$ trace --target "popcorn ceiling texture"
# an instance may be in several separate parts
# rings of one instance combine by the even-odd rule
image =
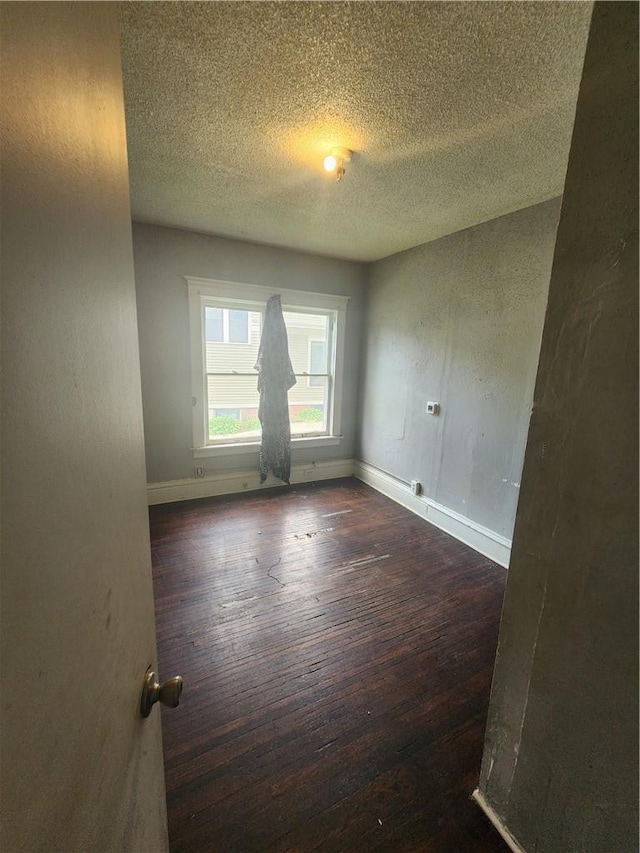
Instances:
[[[592,4],[584,2],[477,3],[473,2],[279,2],[120,3],[133,219],[363,261],[378,259],[562,194],[580,77]],[[322,171],[322,157],[336,144],[356,151],[341,184]]]

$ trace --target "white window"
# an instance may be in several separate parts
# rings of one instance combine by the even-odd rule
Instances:
[[[255,450],[260,441],[256,364],[266,303],[270,296],[280,292],[289,343],[289,352],[297,382],[288,393],[292,443],[297,444],[337,444],[340,439],[340,417],[344,332],[347,298],[343,297],[200,279],[188,278],[191,327],[194,456]]]

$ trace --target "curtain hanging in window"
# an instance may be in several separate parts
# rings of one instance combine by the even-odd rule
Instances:
[[[290,476],[290,461],[291,444],[288,402],[288,390],[297,383],[289,357],[287,333],[282,311],[280,295],[274,295],[267,302],[264,324],[261,337],[257,362],[255,368],[258,372],[258,390],[260,397],[258,415],[262,428],[262,439],[260,455],[260,483],[265,481],[269,471],[288,484]]]

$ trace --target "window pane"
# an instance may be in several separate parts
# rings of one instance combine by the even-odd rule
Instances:
[[[327,352],[326,341],[318,340],[310,340],[309,345],[309,373],[327,373]],[[309,387],[322,387],[323,383],[322,377],[314,376],[310,376],[308,380]]]
[[[209,441],[249,440],[258,438],[261,433],[257,415],[259,403],[256,376],[207,376],[208,404],[208,423]]]
[[[205,307],[205,314],[206,340],[212,342],[223,342],[223,313],[221,308],[211,307]]]
[[[260,312],[248,311],[237,311],[233,309],[224,309],[228,316],[228,333],[231,334],[232,325],[239,338],[239,328],[241,323],[245,324],[243,343],[237,340],[229,341],[218,340],[213,341],[207,336],[206,353],[206,372],[211,373],[249,373],[253,374],[258,354],[261,331],[262,316]],[[207,307],[206,311],[219,311],[222,318],[222,309],[211,308]],[[243,321],[232,315],[244,315]]]
[[[241,413],[240,409],[219,408],[213,409],[211,411],[213,417],[224,417],[237,420],[240,420],[241,417]]]
[[[229,343],[249,343],[249,323],[248,325],[249,312],[244,310],[229,310]]]
[[[309,387],[308,377],[298,376],[296,385],[291,388],[288,395],[291,430],[292,437],[302,434],[321,434],[327,432],[327,394],[328,380],[324,377],[316,377],[318,385]]]
[[[328,315],[285,311],[283,313],[289,341],[289,352],[294,372],[298,374],[304,374],[309,372],[309,362],[310,342],[313,341],[324,344],[325,354],[329,338],[329,319]],[[325,367],[319,372],[327,372]],[[306,386],[307,380],[301,380]]]

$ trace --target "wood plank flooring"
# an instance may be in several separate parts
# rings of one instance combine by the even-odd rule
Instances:
[[[180,673],[185,681],[180,708],[162,711],[170,841],[172,853],[280,851],[432,851],[436,853],[492,853],[508,850],[469,796],[477,781],[506,571],[359,482],[349,479],[261,493],[151,507],[150,514],[160,673],[164,679]]]

